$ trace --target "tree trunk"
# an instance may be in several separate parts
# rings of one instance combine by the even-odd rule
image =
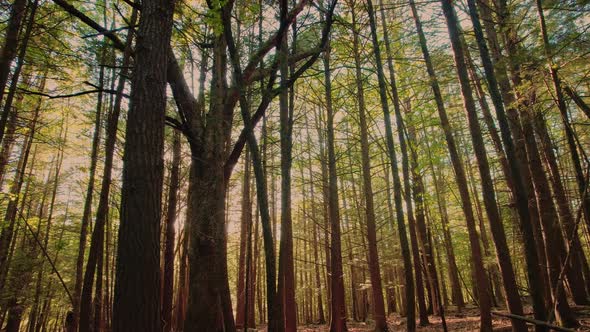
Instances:
[[[121,214],[117,253],[116,280],[114,297],[113,320],[113,332],[131,331],[161,331],[160,308],[160,237],[163,166],[164,127],[166,104],[166,66],[161,65],[168,63],[174,2],[166,0],[147,0],[142,2],[142,12],[139,24],[135,63],[131,87],[130,109],[128,114],[124,157]],[[209,213],[217,211],[202,206]],[[199,300],[207,302],[207,297]]]
[[[280,139],[281,156],[280,160],[281,178],[281,234],[279,254],[278,279],[278,293],[281,299],[277,304],[281,306],[282,316],[284,320],[284,327],[278,331],[296,332],[297,319],[295,297],[295,289],[296,285],[294,268],[293,235],[292,224],[291,191],[292,144],[293,112],[294,108],[293,89],[284,89],[279,95]],[[278,49],[281,84],[286,84],[289,77],[289,54],[287,34],[285,34]],[[279,4],[280,10],[280,21],[285,21],[288,10],[288,0],[280,0]],[[296,32],[296,23],[292,27]],[[296,38],[292,42],[295,48]]]
[[[564,276],[568,276],[567,270],[567,266],[564,266],[565,260],[565,245],[562,232],[559,225],[557,215],[549,186],[549,181],[542,166],[537,145],[533,131],[531,115],[527,112],[523,112],[521,117],[530,169],[537,199],[537,204],[541,209],[540,217],[546,253],[548,273],[555,312],[555,316],[559,324],[569,327],[573,327],[578,325],[573,313],[567,301],[562,274],[562,267],[565,272]]]
[[[586,193],[588,184],[584,175],[576,140],[574,129],[570,121],[563,91],[561,80],[558,73],[559,66],[553,61],[553,52],[551,43],[550,43],[542,5],[542,0],[535,0],[544,51],[555,94],[555,102],[560,113],[571,158],[574,169],[580,196],[583,200],[582,202],[587,220],[590,225],[590,199]],[[586,295],[586,299],[580,303],[576,299],[577,304],[588,304],[588,299]]]
[[[240,243],[238,269],[237,292],[236,323],[236,328],[244,328],[246,319],[245,315],[246,309],[246,301],[245,297],[247,285],[245,284],[247,264],[246,266],[246,260],[248,241],[248,230],[249,226],[252,222],[252,205],[250,201],[250,167],[251,163],[249,153],[246,149],[244,163],[244,171],[242,187],[241,217],[240,228]]]
[[[369,248],[368,255],[368,260],[372,294],[373,300],[373,319],[375,322],[375,332],[387,331],[387,326],[381,279],[381,276],[377,246],[376,222],[371,175],[371,167],[370,152],[364,95],[359,48],[359,33],[356,20],[355,9],[351,7],[352,17],[353,41],[353,47],[355,66],[356,95],[358,104],[360,134],[361,150],[362,178],[365,206],[364,208],[367,228],[367,239]]]
[[[375,14],[374,13],[372,1],[368,0],[366,5],[369,16],[369,23],[371,30],[372,44],[375,57],[379,85],[380,99],[385,121],[386,139],[389,161],[392,171],[394,190],[394,196],[396,211],[396,218],[402,251],[402,257],[404,262],[406,289],[407,320],[408,322],[407,328],[410,332],[415,329],[415,315],[414,306],[415,302],[414,293],[414,288],[411,264],[410,251],[404,220],[401,193],[402,189],[398,171],[397,161],[393,138],[393,132],[391,124],[389,105],[387,97],[385,77],[379,45]],[[386,325],[383,331],[387,331]]]
[[[6,27],[4,44],[0,52],[0,102],[2,101],[9,74],[11,69],[11,65],[17,52],[18,40],[21,24],[26,12],[26,8],[27,0],[15,0],[12,4],[10,15],[7,27]],[[8,116],[8,115],[5,111],[0,118],[0,140],[2,140],[4,135],[4,130]]]
[[[29,131],[25,137],[17,166],[17,171],[9,192],[17,198],[9,201],[6,210],[3,223],[0,230],[0,291],[4,290],[6,280],[9,266],[8,256],[10,243],[13,241],[15,226],[18,211],[19,197],[24,179],[25,171],[27,164],[32,143],[34,137],[40,110],[42,103],[40,98],[34,110],[33,118],[29,124]],[[39,91],[44,91],[46,79],[44,74],[39,87]]]
[[[545,261],[544,247],[538,231],[538,210],[529,171],[526,165],[528,161],[524,147],[524,140],[517,110],[513,106],[515,99],[511,91],[507,73],[501,57],[498,39],[494,26],[489,1],[485,1],[480,7],[493,58],[491,59],[483,35],[474,2],[469,3],[472,20],[477,36],[478,44],[491,97],[493,101],[500,127],[510,171],[506,176],[512,179],[513,193],[519,218],[519,223],[524,242],[525,258],[527,265],[527,274],[532,295],[535,318],[539,320],[545,320],[545,294],[549,288],[545,286],[547,281],[546,272],[540,269],[540,263]],[[507,15],[505,1],[500,1],[498,8],[501,24],[506,24]],[[511,38],[506,38],[507,49],[512,63],[515,44]],[[513,74],[515,78],[519,78],[518,67],[511,65],[513,70],[517,69]],[[545,328],[537,326],[535,331],[545,331]],[[504,104],[508,106],[507,111],[503,108]],[[506,31],[505,36],[510,35]]]
[[[308,164],[307,166],[308,170],[310,187],[309,188],[311,203],[312,216],[314,221],[312,225],[313,257],[315,264],[314,263],[315,284],[317,296],[317,302],[316,300],[318,317],[317,323],[321,325],[326,323],[326,321],[323,307],[322,294],[322,287],[320,273],[320,258],[318,254],[319,248],[319,234],[318,230],[319,226],[318,221],[318,215],[316,207],[314,184],[314,178],[312,168],[312,158],[311,149],[312,145],[311,138],[309,131],[309,124],[306,117],[306,135],[308,151]]]
[[[332,96],[330,58],[329,44],[323,58],[324,70],[325,99],[326,105],[327,157],[328,179],[328,208],[330,227],[330,274],[330,287],[331,315],[330,332],[340,332],[347,331],[345,299],[341,249],[340,214],[339,208],[335,145],[334,132],[334,112],[332,108]]]
[[[416,206],[416,218],[417,232],[424,255],[425,269],[431,291],[430,295],[433,302],[434,309],[434,313],[439,315],[445,332],[447,328],[444,307],[441,298],[440,289],[433,251],[427,232],[427,228],[425,220],[424,205],[424,196],[425,194],[424,183],[418,167],[418,156],[416,152],[416,143],[415,130],[413,125],[407,126],[407,132],[411,155],[413,186],[413,195]]]
[[[174,130],[173,136],[172,151],[173,157],[171,165],[167,207],[165,226],[164,270],[163,277],[162,312],[162,316],[163,332],[170,332],[172,329],[172,319],[174,284],[174,267],[175,255],[174,251],[175,243],[175,226],[177,215],[178,196],[181,158],[181,150],[180,133]]]

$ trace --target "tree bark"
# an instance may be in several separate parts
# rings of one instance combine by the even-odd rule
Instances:
[[[113,332],[131,331],[161,331],[160,308],[160,231],[163,172],[163,155],[164,127],[166,104],[166,88],[167,68],[161,64],[168,64],[174,2],[170,0],[147,0],[142,2],[142,11],[139,23],[134,72],[132,77],[130,107],[126,129],[120,226],[118,239],[116,275],[113,315]]]

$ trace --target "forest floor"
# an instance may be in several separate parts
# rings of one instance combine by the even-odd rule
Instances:
[[[446,320],[448,331],[479,331],[479,313],[477,308],[466,308],[460,313],[451,311],[447,313]],[[576,312],[582,326],[574,331],[590,331],[590,307],[574,306],[573,308]],[[388,319],[390,331],[405,331],[406,319],[396,314],[391,314]],[[428,332],[443,331],[440,318],[437,316],[429,316],[430,325],[426,326],[419,326],[416,331]],[[511,332],[511,327],[510,320],[507,318],[493,316],[493,325],[494,331]],[[372,331],[371,323],[364,323],[348,322],[348,332],[365,332]],[[329,331],[328,327],[324,325],[320,326],[316,325],[301,326],[297,331],[308,332],[322,332]],[[532,318],[532,310],[528,307],[527,313],[531,313],[528,317]],[[533,326],[529,324],[529,331],[534,331]]]

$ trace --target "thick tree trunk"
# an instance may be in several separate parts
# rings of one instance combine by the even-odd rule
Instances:
[[[120,226],[119,230],[113,316],[113,332],[136,331],[161,331],[160,306],[160,236],[163,165],[164,127],[166,104],[166,66],[161,65],[168,63],[174,6],[174,2],[170,0],[147,0],[142,2],[142,11],[139,23],[135,63],[131,89],[130,107],[126,129]],[[213,209],[203,209],[209,213],[217,211]],[[205,266],[204,263],[193,266]],[[200,300],[207,302],[207,297]]]

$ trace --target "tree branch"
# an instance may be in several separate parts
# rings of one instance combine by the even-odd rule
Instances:
[[[34,95],[42,96],[51,99],[59,99],[76,97],[85,95],[90,94],[102,92],[103,93],[118,94],[117,90],[107,89],[97,89],[84,91],[68,94],[57,95],[53,95],[46,93],[38,91],[33,91],[23,88],[19,88],[17,89],[27,94]],[[129,95],[122,93],[122,96],[129,98]]]

